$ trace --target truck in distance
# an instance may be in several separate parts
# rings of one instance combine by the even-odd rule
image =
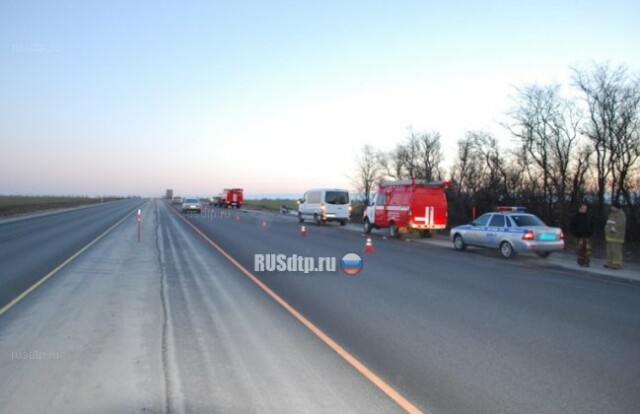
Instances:
[[[223,191],[217,199],[217,206],[225,208],[241,208],[244,202],[243,193],[243,189],[239,188],[228,188],[223,190]]]

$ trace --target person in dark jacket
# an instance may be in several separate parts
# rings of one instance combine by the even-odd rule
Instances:
[[[578,211],[571,219],[571,231],[575,239],[577,254],[577,261],[580,266],[586,267],[590,267],[591,249],[591,238],[594,232],[594,221],[592,216],[588,211],[588,206],[583,202],[579,207]]]

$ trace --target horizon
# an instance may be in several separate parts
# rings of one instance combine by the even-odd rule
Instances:
[[[2,152],[0,194],[113,194],[152,197],[170,188],[181,194],[216,194],[224,187],[241,187],[255,194],[297,194],[315,187],[353,188],[356,158],[365,143],[387,152],[405,139],[409,130],[439,132],[447,171],[456,157],[457,143],[467,131],[482,130],[492,133],[507,148],[511,138],[502,126],[516,88],[534,84],[560,83],[565,93],[571,89],[570,68],[596,62],[627,65],[632,72],[640,70],[640,54],[634,42],[640,35],[635,16],[640,15],[640,3],[624,1],[601,2],[543,2],[533,5],[498,1],[489,6],[468,1],[444,4],[410,1],[388,6],[366,2],[307,4],[268,3],[240,4],[160,4],[146,0],[134,3],[117,1],[106,4],[47,2],[0,4],[0,114]]]

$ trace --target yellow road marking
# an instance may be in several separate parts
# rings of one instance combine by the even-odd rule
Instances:
[[[388,396],[408,413],[420,413],[423,412],[410,402],[402,395],[341,346],[332,339],[314,324],[263,283],[217,244],[210,239],[199,229],[185,218],[178,213],[175,209],[171,208],[172,211],[186,223],[210,245],[220,253],[245,275],[307,328],[323,341],[327,345]]]

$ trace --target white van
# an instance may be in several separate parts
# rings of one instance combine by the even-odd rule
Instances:
[[[298,217],[301,224],[305,219],[312,220],[318,225],[331,221],[337,221],[344,226],[350,218],[351,209],[348,189],[314,189],[306,192],[303,198],[299,200],[298,213]]]

